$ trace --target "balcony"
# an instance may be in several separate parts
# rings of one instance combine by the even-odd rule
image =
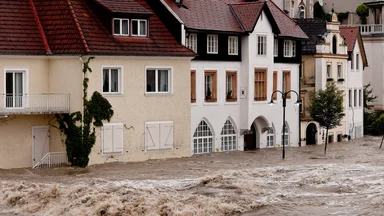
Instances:
[[[0,115],[8,115],[31,114],[48,114],[69,113],[70,98],[69,94],[0,94]]]
[[[383,25],[381,24],[367,24],[363,25],[346,25],[349,26],[358,26],[360,32],[362,36],[366,35],[379,34],[384,34],[383,27]]]

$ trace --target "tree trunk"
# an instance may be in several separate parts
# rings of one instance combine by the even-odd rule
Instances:
[[[324,152],[326,154],[327,147],[328,141],[328,126],[326,129],[326,138]]]

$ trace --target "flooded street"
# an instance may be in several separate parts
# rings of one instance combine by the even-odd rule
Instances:
[[[236,152],[199,155],[188,158],[149,161],[137,163],[115,163],[91,166],[85,169],[69,167],[50,169],[26,169],[0,170],[0,215],[151,215],[244,215],[248,216],[259,215],[384,215],[384,149],[379,150],[381,137],[365,137],[367,138],[346,143],[329,144],[327,154],[322,153],[324,146],[310,146],[299,148],[287,148],[285,161],[281,160],[281,148],[265,149],[249,152]]]

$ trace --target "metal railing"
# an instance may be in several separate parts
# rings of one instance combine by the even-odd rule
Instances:
[[[34,169],[37,168],[48,168],[53,167],[64,166],[68,165],[68,158],[66,152],[49,152],[33,167]]]
[[[40,113],[65,113],[69,112],[69,108],[70,100],[69,94],[0,94],[0,114],[17,114]]]

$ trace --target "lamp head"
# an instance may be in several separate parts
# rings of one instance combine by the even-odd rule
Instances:
[[[272,98],[268,104],[270,105],[273,105],[274,103]]]
[[[297,105],[303,104],[302,103],[301,99],[299,99],[294,103]]]

